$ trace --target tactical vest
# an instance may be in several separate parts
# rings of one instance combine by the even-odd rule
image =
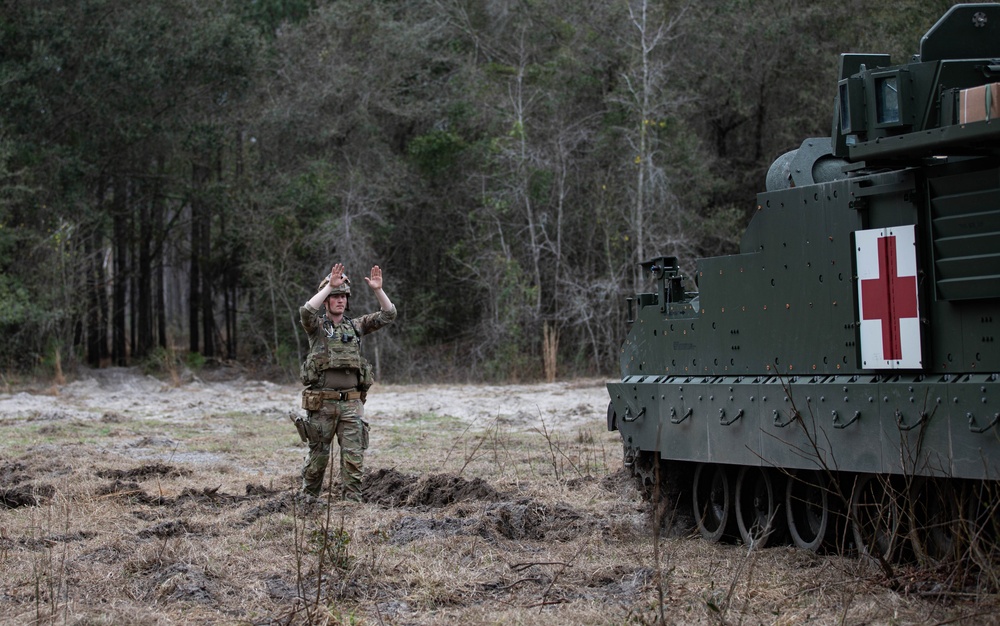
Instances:
[[[360,336],[350,319],[346,319],[338,325],[331,324],[324,313],[320,330],[311,339],[310,351],[301,367],[300,374],[301,382],[307,386],[315,385],[322,380],[324,371],[334,369],[354,370],[359,373],[359,389],[366,392],[373,383],[373,369],[369,362],[360,353]]]

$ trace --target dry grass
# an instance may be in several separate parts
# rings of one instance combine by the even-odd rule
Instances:
[[[661,617],[672,624],[788,624],[997,623],[997,598],[956,594],[926,597],[890,590],[863,561],[807,553],[785,547],[749,552],[741,545],[714,545],[685,537],[683,528],[663,534],[656,564],[647,507],[622,473],[617,434],[605,432],[600,418],[588,426],[561,430],[540,414],[526,427],[501,417],[471,426],[453,416],[428,412],[373,416],[372,445],[367,459],[366,504],[302,507],[293,498],[304,450],[284,415],[272,412],[212,412],[178,425],[137,411],[81,417],[60,414],[0,416],[0,487],[7,502],[20,498],[38,503],[0,511],[0,620],[8,624],[57,624],[655,624]]]

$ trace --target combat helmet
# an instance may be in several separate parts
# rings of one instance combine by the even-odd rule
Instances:
[[[350,286],[350,280],[346,275],[342,275],[344,282],[340,285],[331,289],[330,295],[337,293],[346,293],[349,297],[351,293]],[[324,277],[320,283],[317,290],[321,290],[329,284],[330,280],[330,275]]]

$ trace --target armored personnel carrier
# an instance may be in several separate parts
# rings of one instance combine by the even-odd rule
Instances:
[[[626,464],[651,492],[661,479],[679,486],[701,534],[710,541],[732,536],[760,547],[787,538],[803,549],[817,550],[826,545],[892,560],[905,543],[923,561],[944,562],[996,535],[1000,454],[1000,4],[955,5],[922,37],[918,53],[907,63],[893,66],[887,54],[842,54],[831,137],[809,139],[773,163],[737,255],[697,259],[694,276],[682,277],[677,259],[666,255],[643,263],[650,290],[628,299],[629,330],[620,353],[621,381],[609,383],[608,429],[620,431]]]

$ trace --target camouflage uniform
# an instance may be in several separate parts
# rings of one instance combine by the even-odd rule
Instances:
[[[306,433],[309,447],[309,455],[302,473],[302,489],[304,493],[315,496],[320,494],[333,438],[336,434],[341,451],[341,466],[342,498],[361,501],[361,484],[364,451],[368,446],[368,425],[363,418],[363,406],[365,394],[373,381],[371,366],[360,353],[360,340],[362,336],[373,332],[394,321],[397,310],[379,311],[354,319],[344,318],[340,324],[334,324],[327,319],[326,314],[307,304],[300,308],[301,324],[309,336],[310,350],[303,367],[302,378],[307,387],[303,394],[303,407],[307,409]],[[358,381],[356,386],[332,389],[324,386],[332,369],[340,381],[347,377]]]

